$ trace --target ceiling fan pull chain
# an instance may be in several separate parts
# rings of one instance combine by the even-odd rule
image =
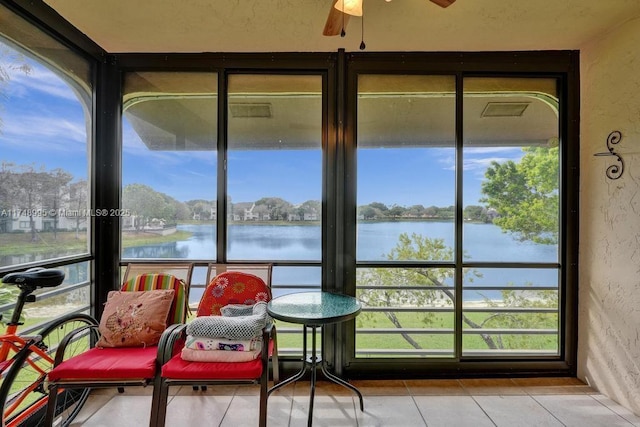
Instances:
[[[345,9],[344,4],[344,0],[342,0],[342,25],[341,32],[340,34],[342,38],[344,38],[346,34],[345,27],[345,15],[344,11]]]
[[[361,40],[360,47],[359,45],[360,50],[364,50],[366,47],[364,40],[364,12],[361,19]]]

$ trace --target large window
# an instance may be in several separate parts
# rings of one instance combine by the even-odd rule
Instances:
[[[232,260],[292,260],[321,261],[322,252],[321,231],[322,217],[322,79],[319,75],[231,75],[229,79],[228,114],[228,244],[227,259]]]
[[[64,270],[66,277],[64,284],[54,292],[39,290],[38,301],[25,309],[25,323],[27,327],[37,325],[70,311],[85,311],[90,307],[89,276],[89,238],[93,213],[90,209],[90,171],[91,135],[93,111],[91,68],[90,62],[2,6],[0,10],[0,273],[44,265],[54,265]],[[11,310],[17,288],[1,285],[0,312]]]
[[[357,296],[366,308],[357,321],[357,355],[366,356],[454,355],[453,310],[456,294],[453,281],[455,269],[450,266],[436,268],[432,266],[400,267],[407,261],[453,261],[454,257],[456,180],[455,171],[455,78],[451,76],[361,75],[358,80],[357,203],[357,260],[363,262],[393,262],[393,265],[364,267],[357,269]]]
[[[567,369],[571,340],[574,245],[563,236],[574,228],[567,197],[575,177],[567,175],[566,162],[575,160],[566,146],[577,136],[569,130],[568,64],[559,62],[557,74],[535,72],[535,63],[526,65],[527,75],[479,59],[472,74],[456,58],[434,68],[430,55],[415,55],[417,60],[391,66],[392,53],[377,62],[366,55],[346,55],[343,79],[330,63],[319,62],[313,67],[292,67],[296,60],[268,63],[229,56],[193,60],[187,70],[172,62],[170,71],[136,71],[127,63],[123,89],[122,217],[122,259],[189,259],[196,262],[190,304],[198,304],[206,262],[273,262],[273,295],[318,288],[357,296],[364,308],[356,320],[323,328],[323,358],[337,368],[362,370],[383,366],[392,370],[481,369],[482,363],[499,360],[517,367],[552,361],[555,369]],[[278,324],[281,355],[299,355],[302,342],[299,325]],[[165,66],[159,59],[151,68]]]
[[[463,212],[463,247],[465,263],[481,262],[486,264],[465,269],[463,280],[463,355],[557,355],[560,349],[559,296],[559,207],[560,195],[559,98],[556,78],[465,78],[464,83]],[[520,268],[513,268],[513,263],[518,263]]]
[[[291,288],[320,287],[322,248],[322,77],[318,75],[233,74],[228,76],[226,94],[226,136],[224,144],[219,144],[218,74],[203,72],[130,72],[125,74],[123,102],[122,207],[122,259],[188,259],[202,262],[196,268],[190,297],[192,305],[196,305],[204,285],[204,262],[247,262],[256,261],[279,262],[273,273],[274,293],[285,292]]]
[[[560,98],[557,78],[465,77],[461,75],[388,75],[360,73],[357,77],[357,145],[356,295],[365,306],[356,323],[355,358],[408,358],[464,360],[494,358],[551,357],[560,355],[562,330],[560,239],[561,198],[560,163]]]
[[[129,73],[125,75],[123,95],[122,212],[121,219],[122,237],[122,258],[169,259],[216,259],[216,211],[217,123],[217,75],[213,73],[147,73]]]

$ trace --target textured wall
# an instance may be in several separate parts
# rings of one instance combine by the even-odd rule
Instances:
[[[578,376],[606,395],[640,414],[640,310],[640,47],[640,18],[620,25],[596,40],[592,41],[581,48],[581,165],[580,206],[580,267]],[[614,157],[593,157],[594,153],[606,151],[606,138],[612,130],[621,130],[623,137],[615,150],[621,154],[625,163],[624,175],[618,180],[611,180],[605,177],[606,167],[617,163]]]

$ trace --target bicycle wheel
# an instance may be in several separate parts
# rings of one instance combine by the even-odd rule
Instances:
[[[22,427],[33,426],[42,426],[46,412],[48,393],[46,382],[46,375],[52,369],[55,353],[61,340],[70,332],[82,327],[97,325],[96,319],[84,314],[70,314],[54,321],[45,327],[40,333],[42,340],[36,345],[51,357],[42,357],[34,351],[28,348],[24,349],[17,354],[11,367],[6,373],[0,388],[0,401],[2,405],[2,426],[7,427],[18,426]],[[57,400],[55,426],[67,426],[77,414],[88,397],[89,389],[76,389],[74,390],[61,390]],[[95,328],[87,328],[86,332],[82,334],[66,348],[64,358],[65,360],[87,350],[95,341]]]

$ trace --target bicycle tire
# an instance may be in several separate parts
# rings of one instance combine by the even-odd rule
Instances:
[[[0,402],[2,406],[2,427],[9,427],[18,426],[22,427],[35,426],[42,426],[45,418],[48,395],[48,390],[46,382],[46,375],[52,368],[52,362],[42,358],[36,358],[33,350],[27,347],[18,352],[0,387]],[[41,339],[37,345],[53,359],[59,342],[70,332],[80,327],[97,326],[97,321],[91,316],[84,314],[69,314],[53,321],[42,329],[40,333]],[[55,416],[56,425],[63,426],[68,426],[77,415],[87,399],[90,389],[61,390],[57,400]],[[68,347],[65,352],[64,360],[84,351],[96,342],[95,328],[87,328],[88,333]],[[8,407],[18,399],[24,399],[23,403],[14,410],[9,412]],[[35,370],[34,365],[38,367],[39,371]]]

